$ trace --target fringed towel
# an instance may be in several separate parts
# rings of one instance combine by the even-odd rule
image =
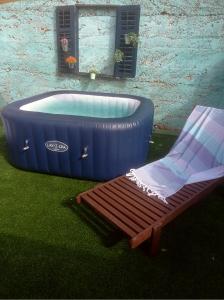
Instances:
[[[130,180],[134,181],[140,187],[149,195],[155,195],[167,204],[166,198],[174,194],[185,185],[192,183],[219,178],[224,176],[224,110],[201,106],[196,106],[187,120],[185,125],[178,138],[168,155],[161,159],[137,169],[131,169],[130,173],[126,174]]]

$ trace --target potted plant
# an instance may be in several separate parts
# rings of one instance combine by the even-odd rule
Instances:
[[[70,69],[73,69],[76,62],[77,62],[77,58],[73,56],[68,56],[65,60],[65,61],[68,65]]]
[[[133,32],[130,32],[124,35],[125,43],[126,45],[130,45],[130,43],[133,47],[137,47],[139,39],[138,35],[137,34]]]
[[[124,52],[122,50],[118,49],[116,49],[114,55],[114,59],[115,63],[118,63],[123,61],[124,57]]]
[[[91,80],[95,80],[97,74],[99,74],[99,73],[95,67],[94,65],[89,71],[90,77]]]

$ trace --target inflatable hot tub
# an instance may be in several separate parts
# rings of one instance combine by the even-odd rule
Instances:
[[[115,94],[66,91],[55,91],[10,103],[2,110],[2,116],[9,152],[10,161],[16,167],[28,170],[73,177],[104,181],[123,174],[131,168],[139,167],[144,163],[149,149],[149,143],[152,131],[154,110],[152,102],[148,99],[136,96]]]

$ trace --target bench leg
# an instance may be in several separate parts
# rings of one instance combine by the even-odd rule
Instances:
[[[76,200],[77,204],[80,204],[81,202],[81,197],[79,196],[77,196]]]
[[[153,228],[151,240],[151,255],[154,256],[158,253],[160,241],[162,228],[161,224],[157,225]]]

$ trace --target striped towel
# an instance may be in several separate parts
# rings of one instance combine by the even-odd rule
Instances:
[[[134,181],[140,187],[149,195],[155,195],[167,204],[166,198],[174,194],[184,186],[184,185],[197,182],[219,178],[224,176],[224,110],[209,107],[199,106],[197,105],[187,120],[185,125],[178,138],[168,155],[161,159],[137,169],[131,169],[130,173],[126,174],[130,180]]]

